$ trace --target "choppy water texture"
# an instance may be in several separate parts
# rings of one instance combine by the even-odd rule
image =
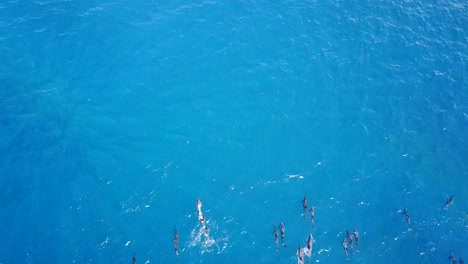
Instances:
[[[315,238],[311,263],[448,263],[449,252],[468,261],[468,152],[467,28],[468,16],[466,1],[179,1],[12,1],[0,2],[0,263],[130,263],[135,252],[139,263],[297,263],[296,248],[304,245],[310,232]],[[347,229],[360,232],[360,252],[346,258],[341,243]],[[285,247],[276,252],[272,229],[282,220],[286,226]],[[301,201],[305,193],[315,208],[315,231],[308,219],[303,220]],[[207,237],[198,222],[195,201],[200,196],[210,233]],[[173,228],[179,231],[180,254],[176,257],[172,245]],[[411,216],[411,232],[401,212],[406,207]],[[440,209],[452,194],[456,200],[446,211]]]

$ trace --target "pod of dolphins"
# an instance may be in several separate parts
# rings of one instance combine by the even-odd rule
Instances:
[[[347,229],[342,241],[342,247],[346,256],[346,257],[359,252],[359,234],[357,230],[353,228],[353,232],[351,234]],[[306,244],[303,248],[299,245],[296,255],[297,255],[298,264],[303,264],[306,262],[305,257],[312,258],[313,245],[314,241],[312,234],[309,234]],[[286,248],[285,239],[285,227],[283,222],[279,222],[278,229],[273,225],[273,233],[276,246],[276,251],[279,251],[279,241],[278,230],[280,231],[281,242],[281,246]],[[209,234],[209,228],[206,227],[206,219],[202,211],[202,202],[198,197],[196,204],[199,222],[204,230],[207,237]],[[175,254],[179,256],[179,234],[177,228],[174,228],[173,237],[173,245]],[[401,214],[403,215],[408,226],[408,231],[411,231],[411,222],[409,213],[406,207],[404,208]],[[450,251],[448,259],[454,264],[464,264],[463,258],[459,258],[458,263],[455,255]],[[308,203],[307,195],[305,195],[302,201],[303,213],[303,218],[305,221]],[[454,196],[451,196],[445,203],[441,210],[446,210],[454,203]],[[315,226],[314,222],[315,216],[315,209],[312,204],[309,210],[311,221],[314,226],[313,228],[315,231]],[[137,264],[136,253],[134,253],[132,259],[132,264]],[[354,250],[354,244],[356,247],[356,253]]]
[[[305,247],[298,246],[297,252],[296,252],[298,264],[302,264],[309,261],[312,256],[314,239],[312,234],[309,234]],[[348,248],[348,243],[351,248],[353,248],[353,238],[356,245],[357,249],[359,249],[359,234],[357,230],[353,228],[353,234],[352,237],[347,229],[346,234],[342,242],[342,245],[345,252],[346,256],[350,255]],[[308,202],[307,195],[305,195],[301,202],[303,209],[303,218],[305,221],[308,207]],[[280,233],[281,231],[282,247],[287,247],[284,243],[285,234],[285,230],[284,223],[280,221],[279,227]],[[313,230],[315,230],[315,222],[314,224],[315,216],[315,208],[312,204],[309,210],[311,221],[313,226]],[[276,245],[276,249],[278,252],[278,235],[277,231],[276,226],[274,226],[273,233]],[[305,259],[306,256],[310,259],[307,261]]]
[[[351,233],[347,229],[345,235],[342,240],[342,247],[346,257],[350,257],[353,253],[358,253],[360,240],[359,239],[359,234],[357,230],[353,228],[353,232]],[[312,258],[313,238],[312,234],[309,234],[307,241],[306,247],[302,248],[300,244],[296,252],[298,264],[303,264],[306,262],[305,257]],[[409,213],[407,209],[408,208],[404,208],[402,213],[408,226],[408,231],[411,231],[411,222]],[[308,206],[308,202],[307,195],[305,195],[301,202],[302,202],[303,212],[303,219],[306,220],[306,214]],[[454,196],[451,196],[445,203],[441,210],[446,210],[453,204],[454,200]],[[309,210],[312,223],[314,226],[315,213],[315,209],[313,204]],[[278,250],[278,237],[276,227],[274,227],[274,236],[276,244],[276,250]],[[457,260],[452,252],[450,252],[449,260],[451,260],[453,264],[457,264]],[[464,264],[463,258],[459,258],[458,264]],[[284,229],[284,225],[282,221],[280,224],[280,228]],[[283,245],[284,247],[284,233],[282,230],[282,235]],[[356,251],[354,251],[354,244],[356,247]],[[314,228],[315,231],[315,225]]]

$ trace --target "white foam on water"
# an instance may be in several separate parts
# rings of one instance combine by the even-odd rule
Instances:
[[[188,247],[190,248],[195,247],[199,247],[201,254],[214,252],[218,254],[222,253],[228,246],[229,237],[227,235],[223,237],[218,237],[214,235],[218,229],[218,227],[215,222],[207,221],[206,228],[200,225],[198,225],[191,231],[190,236],[190,241]]]

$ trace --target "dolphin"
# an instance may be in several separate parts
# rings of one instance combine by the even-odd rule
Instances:
[[[173,240],[173,244],[176,255],[180,254],[179,253],[179,249],[178,244],[179,239],[178,230],[176,229],[174,229]]]
[[[200,199],[198,197],[197,199],[197,203],[196,203],[198,215],[198,218],[202,226],[205,227],[206,223],[206,220],[204,215],[201,209],[202,207],[202,203]]]
[[[299,245],[297,252],[298,260],[298,264],[304,264],[304,253],[301,247]]]
[[[464,264],[464,262],[462,258],[459,258],[459,264]]]
[[[344,251],[346,255],[346,256],[350,256],[349,255],[348,249],[346,241],[346,237],[344,238],[343,238],[342,242],[342,246]]]
[[[359,250],[359,234],[356,229],[353,228],[353,234],[355,242],[356,245]]]
[[[410,226],[411,226],[409,213],[408,212],[406,208],[405,207],[402,214],[405,216],[406,221],[409,227]]]
[[[452,261],[453,264],[456,264],[457,262],[456,258],[452,252],[450,252],[450,254],[448,258],[448,259]]]
[[[307,241],[307,247],[304,251],[305,254],[309,257],[311,257],[313,246],[313,236],[310,234]]]
[[[134,253],[132,260],[132,264],[137,264],[136,253]]]
[[[312,224],[314,224],[315,213],[315,209],[313,205],[312,205],[309,211],[310,213]]]
[[[283,222],[280,222],[279,227],[280,232],[281,236],[282,244],[283,247],[286,247],[284,240],[285,240],[285,228]]]
[[[449,206],[453,204],[454,200],[454,196],[451,196],[446,202],[442,208],[442,210],[447,210]]]
[[[277,230],[275,225],[274,228],[273,233],[276,245],[276,251],[278,251],[278,235]]]
[[[302,202],[303,210],[303,216],[305,220],[305,214],[307,210],[307,202],[308,204],[307,196],[305,195],[302,201],[300,202]]]
[[[351,236],[351,235],[347,229],[346,233],[346,237],[351,248],[353,248],[353,240]]]
[[[200,215],[202,212],[201,207],[202,209],[202,203],[200,199],[198,197],[197,199],[197,204],[196,202],[197,210],[198,214]]]

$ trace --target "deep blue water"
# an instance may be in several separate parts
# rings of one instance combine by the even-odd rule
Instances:
[[[449,252],[468,261],[468,6],[466,1],[216,1],[16,1],[1,1],[0,7],[0,263],[130,263],[135,252],[139,263],[297,263],[296,248],[304,245],[310,232],[314,237],[312,263],[449,263]],[[355,228],[360,232],[360,250],[347,258],[340,243],[347,230]],[[285,222],[287,247],[276,252],[272,231],[281,221]],[[200,196],[211,236],[200,236],[195,204]],[[303,221],[301,201],[305,193],[315,208],[315,231],[308,219]],[[180,254],[176,257],[172,245],[173,228],[179,231]],[[406,207],[411,214],[411,232],[400,210]],[[455,202],[446,211],[440,210],[447,199],[454,194]]]

